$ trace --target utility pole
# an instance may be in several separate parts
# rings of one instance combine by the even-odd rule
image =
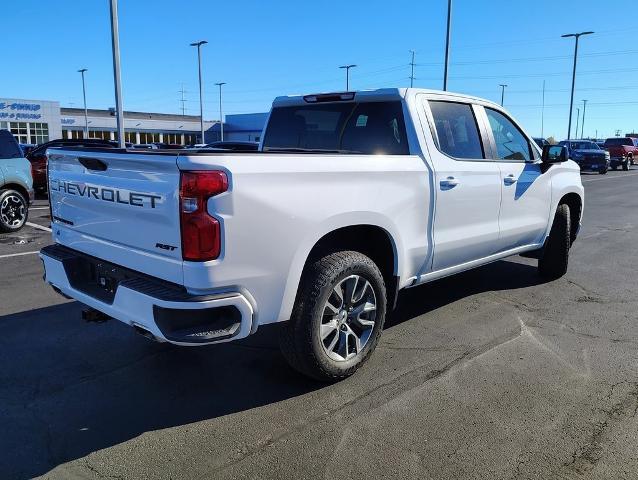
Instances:
[[[448,78],[448,70],[450,47],[451,21],[452,4],[452,0],[448,0],[447,25],[446,41],[445,54],[444,71],[443,90],[447,92]]]
[[[577,112],[576,130],[574,139],[576,139],[578,136],[579,117],[580,115],[580,108],[576,108]]]
[[[586,104],[588,100],[584,99],[583,102],[583,115],[581,125],[581,139],[585,138],[584,137],[584,129],[586,110]]]
[[[339,66],[340,69],[345,69],[346,71],[346,91],[349,91],[349,71],[352,67],[353,68],[358,66],[355,64],[349,64],[347,65]]]
[[[183,117],[185,114],[186,110],[185,101],[186,103],[184,85],[182,82],[180,91],[179,92],[181,95],[181,99],[180,99],[182,115]]]
[[[565,34],[560,37],[564,38],[573,37],[575,38],[575,43],[573,65],[573,70],[571,91],[570,106],[569,114],[568,131],[568,139],[571,135],[571,126],[573,110],[574,91],[575,87],[576,72],[577,62],[578,48],[579,38],[584,35],[587,35],[595,33],[592,31],[583,32],[572,34]]]
[[[500,86],[502,90],[501,95],[501,106],[505,105],[504,104],[504,94],[505,88],[509,85],[503,84],[498,85]]]
[[[411,60],[410,64],[411,66],[410,85],[411,89],[413,86],[414,80],[414,76],[415,56],[415,52],[414,50],[410,50],[411,54]]]
[[[83,68],[77,71],[81,73],[82,81],[83,95],[84,105],[85,127],[84,131],[85,135],[85,139],[89,137],[88,124],[88,113],[86,100],[85,77],[84,73],[88,70],[85,68]]]
[[[219,106],[220,128],[220,141],[224,141],[224,128],[222,104],[222,86],[226,84],[226,82],[220,82],[214,84],[219,87]]]
[[[541,138],[544,138],[544,119],[545,99],[545,80],[543,80],[542,96],[542,100],[541,121]]]
[[[200,104],[200,120],[201,138],[200,143],[205,144],[205,138],[203,114],[203,91],[202,82],[201,59],[201,46],[209,43],[203,39],[202,41],[191,43],[190,46],[197,47],[198,61],[199,90]]]
[[[113,65],[115,90],[116,116],[118,139],[119,148],[125,148],[124,121],[121,82],[120,60],[119,39],[118,12],[117,0],[110,0],[110,9],[111,29],[112,43]]]

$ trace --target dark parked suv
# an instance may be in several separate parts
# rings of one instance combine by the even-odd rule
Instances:
[[[601,175],[607,173],[610,165],[610,158],[609,153],[602,149],[595,143],[591,141],[581,140],[566,140],[559,142],[559,145],[567,148],[569,158],[576,162],[582,170],[598,171]]]
[[[112,148],[118,148],[117,142],[112,142],[107,140],[95,139],[74,140],[72,139],[58,139],[40,145],[30,151],[25,157],[32,163],[33,184],[33,188],[37,191],[45,192],[47,188],[47,178],[46,173],[47,161],[46,152],[48,148],[57,147],[65,147],[69,146],[76,147],[89,147]]]

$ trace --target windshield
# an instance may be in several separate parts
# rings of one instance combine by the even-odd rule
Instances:
[[[571,144],[570,148],[574,150],[600,150],[600,148],[595,143],[591,142],[571,142]]]
[[[265,134],[263,147],[263,151],[283,151],[306,152],[379,154],[405,155],[409,153],[401,101],[392,102],[332,103],[307,104],[289,107],[276,107],[272,111]]]

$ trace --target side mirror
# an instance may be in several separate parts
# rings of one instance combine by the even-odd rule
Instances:
[[[564,162],[568,161],[568,154],[566,146],[552,145],[544,145],[542,153],[542,162],[546,164],[552,164]]]

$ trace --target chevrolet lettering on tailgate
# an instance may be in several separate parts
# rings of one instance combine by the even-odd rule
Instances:
[[[156,201],[161,200],[161,196],[124,190],[92,186],[82,183],[76,183],[55,179],[50,179],[50,189],[58,192],[110,202],[130,205],[134,206],[156,208]]]

